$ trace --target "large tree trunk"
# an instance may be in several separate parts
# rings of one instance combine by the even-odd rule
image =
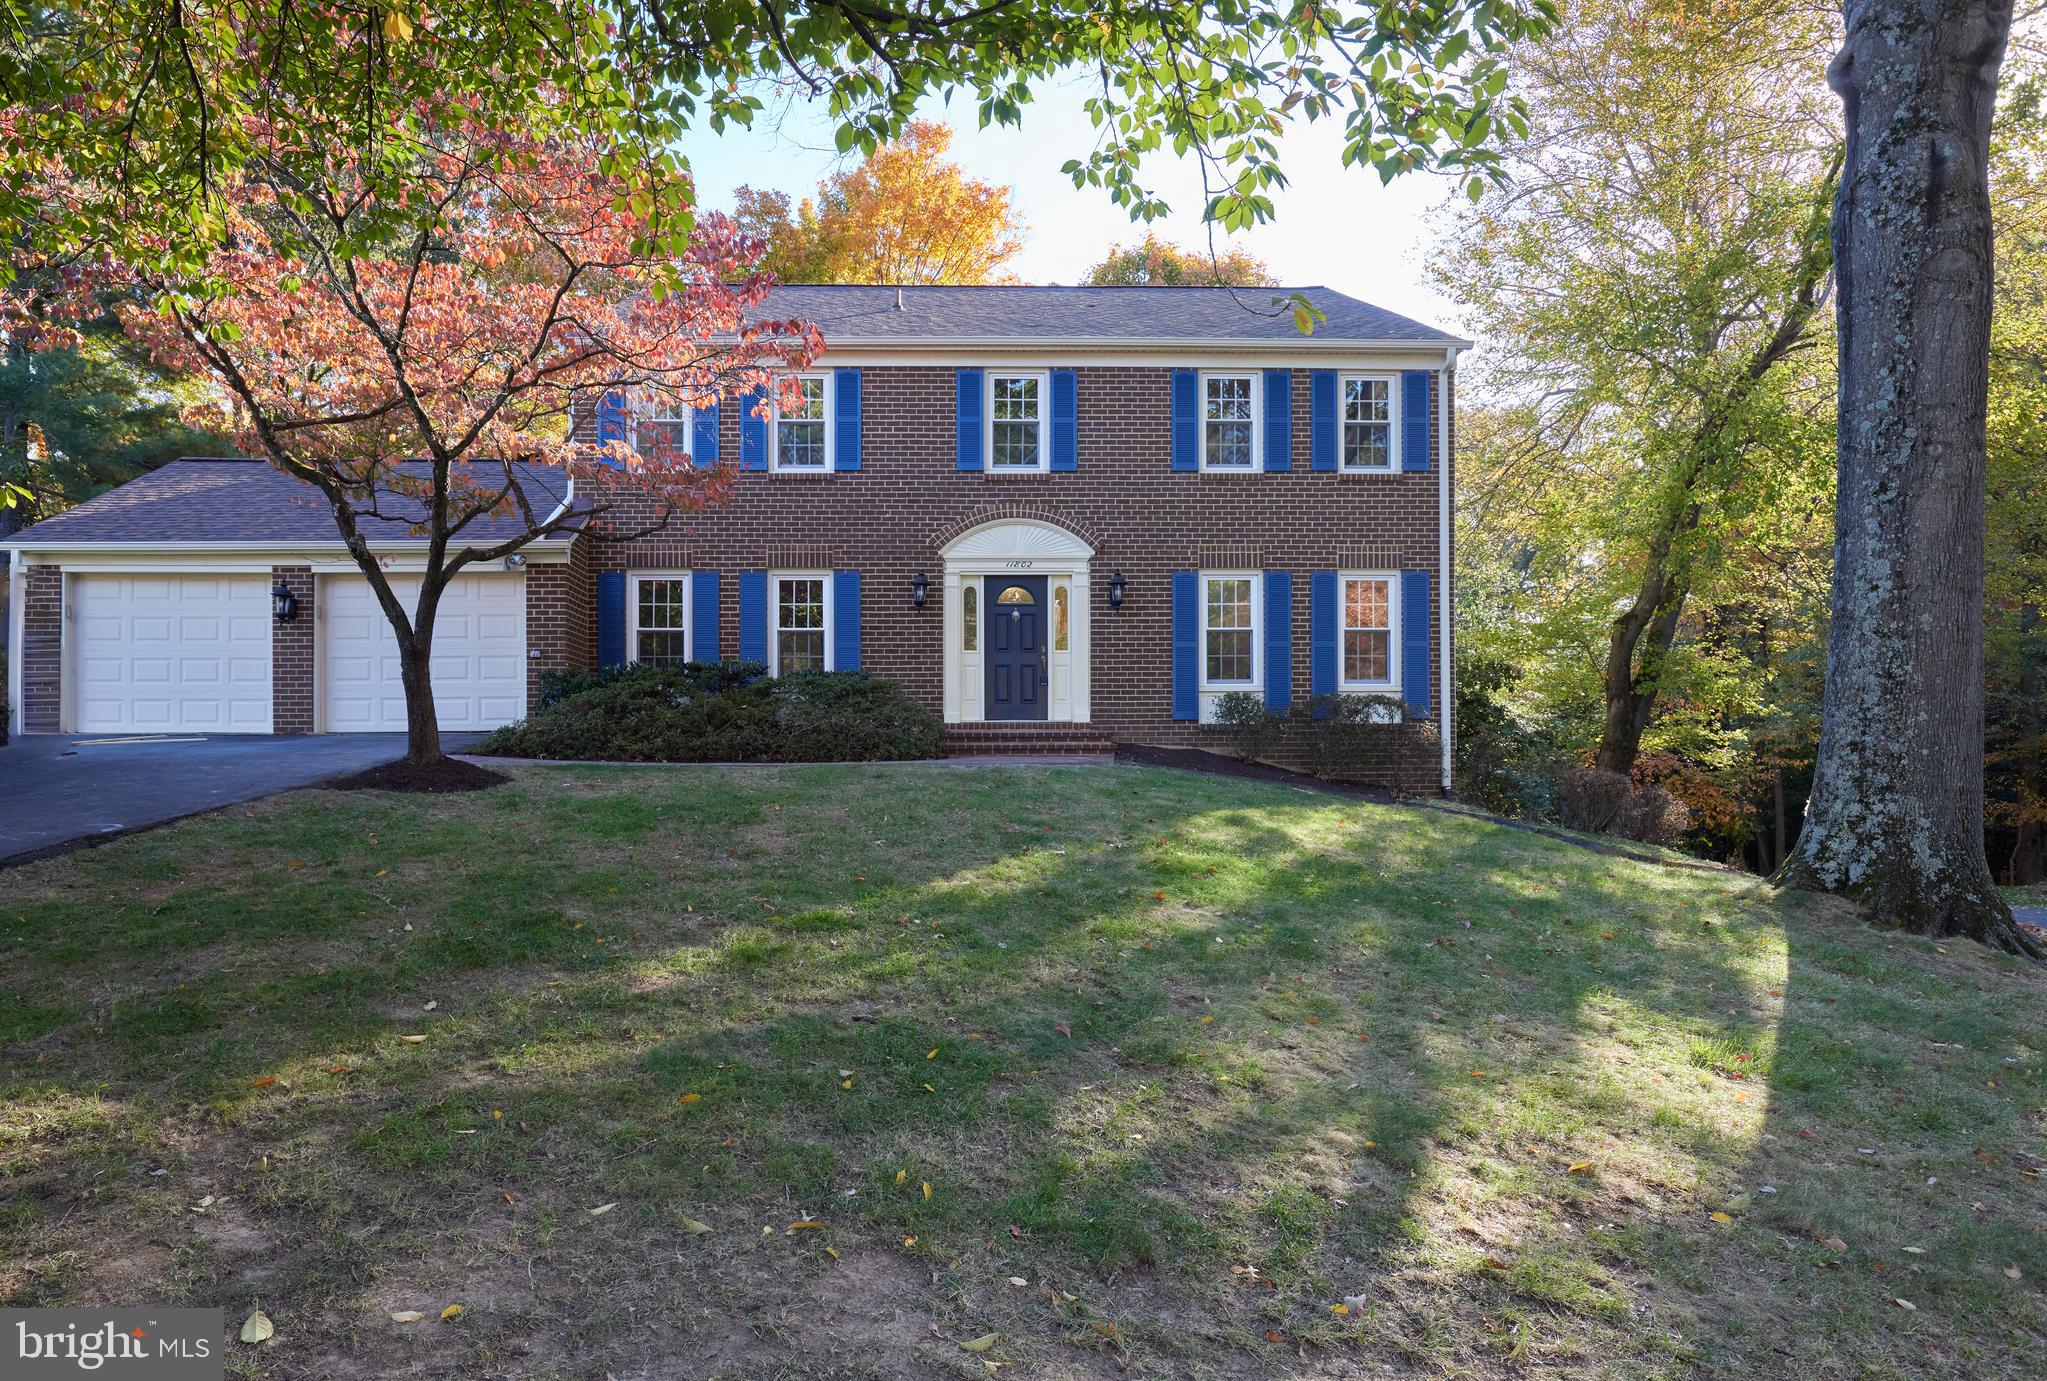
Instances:
[[[1660,691],[1663,660],[1672,648],[1690,585],[1670,570],[1672,544],[1696,527],[1698,508],[1694,503],[1683,510],[1675,532],[1666,529],[1652,545],[1638,591],[1629,608],[1613,621],[1603,680],[1604,720],[1595,762],[1601,770],[1631,774]]]
[[[1778,874],[1789,885],[1843,894],[1863,903],[1875,921],[1935,936],[1966,935],[2002,949],[2047,957],[2019,928],[1994,888],[1984,849],[1983,563],[1987,371],[1992,277],[1987,151],[1997,80],[2013,14],[2007,0],[1845,0],[1846,40],[1828,75],[1844,104],[1846,159],[1835,202],[1833,237],[1839,293],[1838,497],[1828,670],[1814,786],[1797,855]]]
[[[432,764],[444,759],[431,683],[431,646],[441,587],[430,574],[423,577],[417,606],[409,627],[401,616],[386,609],[398,638],[401,680],[405,692],[407,717],[407,763]]]

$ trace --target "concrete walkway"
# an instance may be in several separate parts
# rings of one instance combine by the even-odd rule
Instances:
[[[119,738],[39,734],[18,736],[0,751],[0,863],[62,850],[81,841],[115,835],[366,769],[403,755],[404,737],[392,734],[315,735],[306,737],[169,735]],[[446,735],[450,750],[475,742],[479,735]]]

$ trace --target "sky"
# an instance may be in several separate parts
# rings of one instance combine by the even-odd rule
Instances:
[[[1383,187],[1372,170],[1342,168],[1340,126],[1325,121],[1291,128],[1282,141],[1282,163],[1292,183],[1275,197],[1276,219],[1233,241],[1268,263],[1285,286],[1322,285],[1446,330],[1457,326],[1455,307],[1424,284],[1422,267],[1431,213],[1451,200],[1449,182],[1414,174]],[[1115,244],[1140,241],[1146,231],[1097,188],[1075,189],[1060,165],[1092,148],[1095,136],[1081,105],[1083,93],[1077,80],[1039,87],[1038,98],[1025,108],[1023,128],[981,130],[970,99],[951,110],[933,99],[919,113],[953,125],[952,157],[974,176],[1014,188],[1013,204],[1027,221],[1026,247],[1012,267],[1020,282],[1074,283]],[[818,180],[844,165],[833,149],[830,126],[813,105],[794,103],[778,118],[763,117],[753,130],[692,135],[686,147],[704,206],[729,207],[738,185],[777,189],[798,198],[813,194]],[[1206,245],[1198,171],[1165,153],[1144,168],[1149,181],[1173,207],[1173,215],[1151,227],[1162,238],[1191,248]]]

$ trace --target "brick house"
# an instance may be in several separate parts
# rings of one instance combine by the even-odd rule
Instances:
[[[829,349],[802,381],[804,407],[786,411],[737,396],[680,418],[646,416],[615,395],[578,412],[578,432],[595,440],[667,427],[697,463],[736,467],[731,502],[630,542],[592,532],[529,547],[515,569],[471,570],[451,591],[436,638],[436,689],[444,728],[482,728],[520,716],[544,670],[648,659],[748,658],[787,668],[863,669],[898,681],[945,716],[957,748],[1100,747],[1105,741],[1215,746],[1214,705],[1229,690],[1253,690],[1278,707],[1323,690],[1393,695],[1406,704],[1405,785],[1440,787],[1449,763],[1449,527],[1455,359],[1470,343],[1322,288],[1301,289],[1326,317],[1310,336],[1264,312],[1265,290],[785,286],[767,309],[818,323]],[[20,583],[9,635],[12,722],[27,732],[402,730],[391,639],[310,491],[256,462],[181,461],[15,537]],[[273,617],[273,591],[289,591],[301,617]],[[384,548],[402,572],[407,541],[396,531]]]

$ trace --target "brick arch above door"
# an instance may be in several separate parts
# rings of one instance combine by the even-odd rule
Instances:
[[[1063,530],[1084,544],[1091,554],[1098,553],[1104,544],[1101,534],[1047,507],[1021,502],[1011,502],[986,505],[938,530],[929,539],[930,548],[943,552],[977,529],[1017,521],[1039,523]]]

